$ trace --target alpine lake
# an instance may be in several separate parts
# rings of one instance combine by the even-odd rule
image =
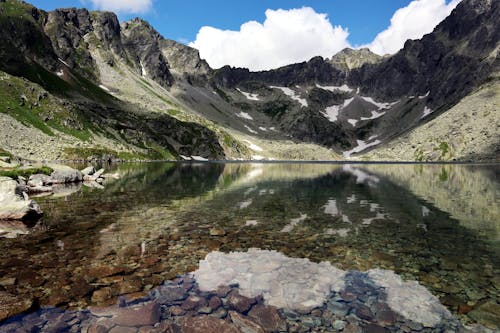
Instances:
[[[34,225],[0,222],[0,332],[450,332],[494,332],[500,329],[500,246],[499,165],[437,164],[233,163],[135,163],[105,167],[121,176],[117,180],[107,180],[102,186],[84,184],[62,187],[56,195],[35,198],[44,212],[44,217]]]

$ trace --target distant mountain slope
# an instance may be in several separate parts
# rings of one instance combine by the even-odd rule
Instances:
[[[498,136],[500,125],[500,119],[498,111],[500,107],[500,79],[493,82],[485,84],[476,91],[464,98],[449,110],[423,125],[416,128],[383,146],[372,151],[360,157],[367,160],[422,161],[493,161],[500,162],[500,146],[498,142]]]

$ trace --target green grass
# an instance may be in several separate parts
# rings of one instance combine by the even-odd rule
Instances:
[[[448,143],[446,142],[441,142],[439,146],[439,148],[441,151],[441,156],[443,156],[447,155],[450,151],[450,147]]]
[[[0,176],[9,177],[14,179],[20,176],[27,178],[28,178],[32,175],[36,174],[40,174],[51,175],[54,170],[48,167],[42,167],[33,168],[25,169],[18,168],[10,169],[0,169]]]
[[[14,157],[11,153],[1,148],[0,149],[0,156],[6,156],[12,158]]]
[[[18,78],[5,76],[4,80],[0,80],[0,112],[10,115],[17,120],[27,126],[35,127],[47,135],[54,136],[53,128],[83,141],[88,141],[91,137],[90,129],[94,129],[95,126],[86,121],[82,117],[78,117],[78,112],[68,109],[72,107],[64,106],[56,99],[50,95],[38,101],[38,94],[43,92],[38,88]],[[81,129],[79,129],[64,125],[66,120],[70,120],[78,124]],[[21,99],[22,95],[26,96],[27,100],[22,106]],[[44,118],[48,118],[45,122]]]
[[[29,102],[22,106],[21,105],[21,95],[14,85],[16,83],[12,81],[13,86],[4,85],[4,81],[0,81],[0,112],[10,115],[17,120],[27,126],[32,126],[38,129],[47,135],[54,136],[54,134],[50,128],[43,121],[38,115],[37,112],[28,107]]]

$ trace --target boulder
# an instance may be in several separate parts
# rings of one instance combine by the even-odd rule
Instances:
[[[92,166],[90,166],[82,170],[81,171],[82,175],[85,176],[90,176],[94,174],[95,172],[95,168]]]
[[[21,189],[18,183],[10,178],[6,177],[0,177],[0,220],[27,220],[39,218],[43,213],[37,203],[27,197]]]
[[[81,172],[72,168],[67,166],[54,164],[48,166],[54,170],[51,176],[51,180],[52,184],[56,184],[69,183],[79,182],[83,180],[83,176]]]
[[[32,187],[43,187],[51,183],[51,177],[47,175],[43,174],[35,174],[30,176],[28,182],[27,181],[27,186]]]
[[[112,318],[113,322],[120,326],[133,327],[148,326],[153,325],[159,322],[160,318],[160,312],[161,308],[159,304],[154,302],[148,303],[149,304],[135,306],[127,308],[118,308],[116,315]]]

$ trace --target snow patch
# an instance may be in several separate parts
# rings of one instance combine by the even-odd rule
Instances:
[[[242,94],[249,100],[260,101],[259,96],[258,94],[248,93],[243,91],[238,88],[236,89]]]
[[[140,61],[141,71],[141,73],[142,77],[146,77],[147,75],[147,71],[142,61]]]
[[[59,77],[63,77],[64,75],[64,71],[62,70],[59,71],[55,74]]]
[[[358,146],[349,151],[344,152],[343,154],[344,158],[350,158],[352,154],[361,152],[369,148],[380,144],[381,142],[380,140],[376,140],[370,143],[360,140],[357,140],[357,142]]]
[[[335,216],[339,215],[339,211],[337,205],[336,200],[328,200],[327,204],[324,207],[323,205],[324,211],[324,213],[328,215]]]
[[[246,140],[244,141],[248,143],[248,147],[252,150],[258,152],[262,152],[263,150],[262,148],[256,145],[250,141]]]
[[[338,235],[338,236],[343,238],[347,237],[349,233],[351,230],[347,228],[343,228],[339,229],[328,229],[326,230],[326,234],[331,235]]]
[[[246,227],[255,226],[257,226],[259,224],[258,220],[247,220],[245,224]]]
[[[110,92],[109,88],[108,88],[101,84],[102,85],[99,85],[100,88],[108,92]]]
[[[209,160],[205,158],[200,156],[191,156],[192,160],[197,161],[207,161]]]
[[[308,215],[306,214],[300,214],[300,216],[299,218],[291,219],[290,223],[284,227],[281,231],[282,232],[290,232],[300,223],[304,221],[308,218]]]
[[[343,167],[343,171],[350,173],[356,177],[356,182],[357,184],[361,184],[367,182],[372,185],[380,182],[379,178],[373,175],[371,175],[357,168],[355,168],[350,165],[346,165]],[[364,203],[360,202],[361,206]],[[349,200],[348,201],[348,203],[352,203]],[[366,205],[369,202],[365,202]]]
[[[58,58],[59,61],[65,65],[65,66],[70,67],[67,62],[66,62],[60,58]]]
[[[428,217],[430,213],[430,209],[425,206],[422,206],[422,216],[424,217]]]
[[[399,103],[401,101],[391,102],[383,103],[385,102],[376,102],[373,98],[360,96],[361,98],[367,102],[376,106],[380,109],[378,110],[387,109],[388,109],[395,105]]]
[[[371,225],[374,221],[379,220],[384,220],[386,217],[386,215],[381,213],[377,213],[375,217],[371,218],[367,218],[362,220],[362,224],[365,225]]]
[[[425,95],[421,96],[419,96],[419,99],[423,99],[427,98],[430,94],[430,91],[428,91]]]
[[[426,106],[425,105],[423,116],[422,114],[421,119],[425,118],[434,112],[433,110]]]
[[[253,202],[253,200],[252,199],[248,199],[248,200],[238,203],[238,205],[237,205],[239,209],[244,209],[249,207]]]
[[[354,119],[348,119],[347,121],[354,127],[356,127],[356,125],[359,121],[360,120]]]
[[[381,117],[387,113],[383,111],[383,112],[372,111],[372,115],[369,117],[363,117],[362,116],[361,121],[366,120],[373,120]]]
[[[338,120],[338,116],[340,112],[340,110],[342,106],[336,105],[332,105],[334,106],[327,107],[324,112],[321,113],[331,122],[335,122]]]
[[[353,90],[345,84],[341,86],[322,86],[318,84],[316,84],[316,87],[321,89],[333,92],[341,91],[342,92],[352,92]]]
[[[257,131],[253,130],[253,129],[246,125],[243,126],[249,131],[249,132],[254,134],[258,134]]]
[[[308,103],[306,99],[301,98],[295,91],[291,89],[286,87],[270,86],[270,88],[277,89],[281,90],[282,92],[293,100],[294,100],[300,103],[302,107],[308,107]]]
[[[244,119],[250,120],[254,120],[248,113],[241,111],[243,112],[241,112],[235,115],[238,117]]]
[[[266,158],[260,155],[253,155],[252,158],[252,160],[255,160],[260,161],[265,159]]]
[[[269,130],[267,128],[263,127],[258,127],[258,129],[264,132],[267,132]]]

